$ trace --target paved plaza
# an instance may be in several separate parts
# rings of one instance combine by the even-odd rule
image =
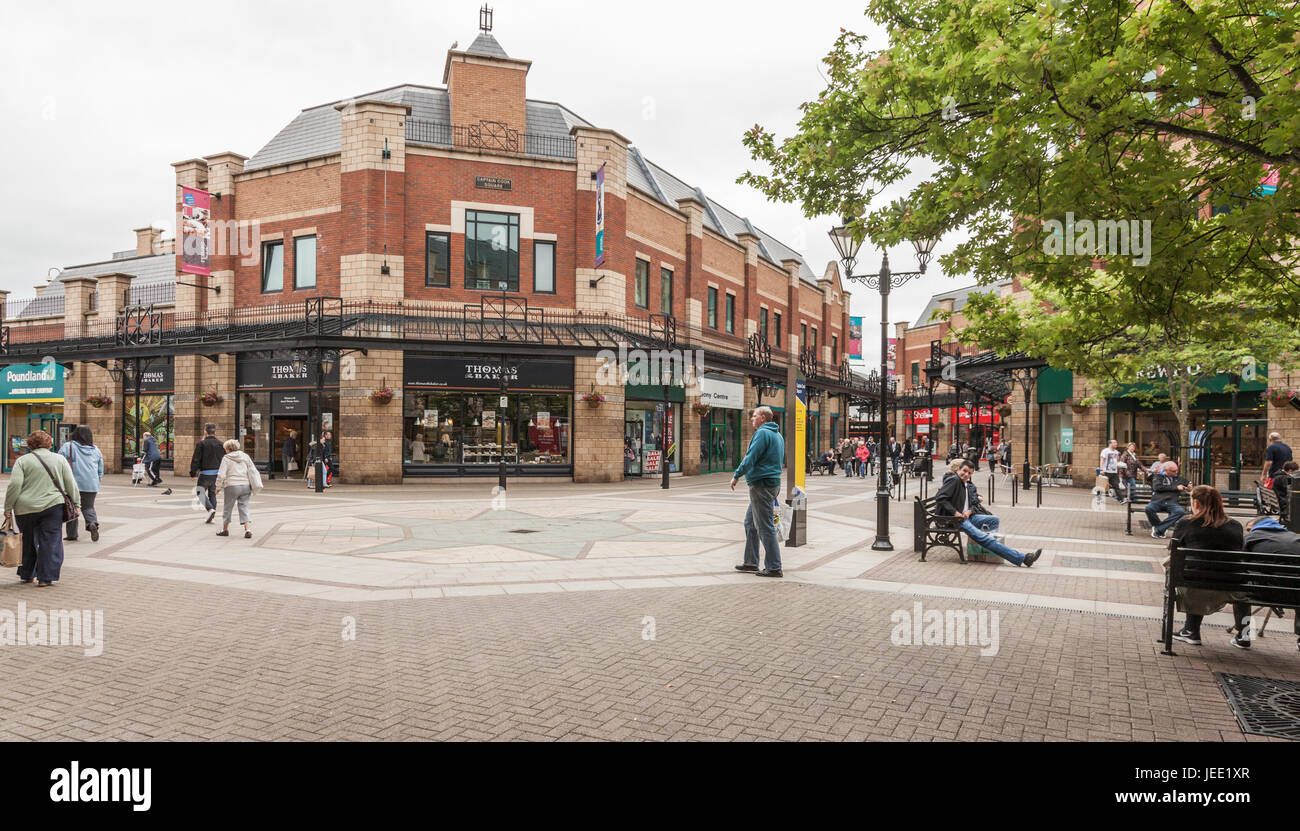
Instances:
[[[871,552],[875,515],[871,483],[839,477],[809,478],[808,545],[784,551],[785,579],[764,580],[732,570],[740,560],[745,493],[728,491],[726,474],[674,481],[667,493],[651,481],[600,485],[514,483],[506,495],[493,494],[492,482],[382,487],[338,486],[318,495],[296,482],[274,481],[254,504],[254,539],[216,537],[176,479],[172,496],[109,476],[99,500],[103,539],[69,543],[62,581],[43,591],[8,576],[0,586],[0,608],[103,609],[104,651],[93,658],[74,646],[6,646],[0,739],[517,739],[1262,740],[1241,732],[1212,672],[1300,679],[1300,662],[1289,620],[1273,623],[1249,652],[1228,645],[1225,614],[1207,619],[1205,646],[1176,645],[1176,658],[1157,654],[1164,546],[1139,529],[1126,537],[1120,507],[1093,513],[1084,491],[1049,490],[1040,509],[1029,495],[1014,509],[1003,484],[993,505],[1014,548],[1045,551],[1034,569],[984,563],[961,564],[942,548],[922,564],[911,549],[911,504],[892,505],[893,552]],[[997,654],[982,655],[980,646],[900,645],[891,638],[896,612],[911,614],[918,602],[925,609],[999,613]],[[988,473],[973,480],[986,493]]]

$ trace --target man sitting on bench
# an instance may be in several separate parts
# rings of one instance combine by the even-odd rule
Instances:
[[[1175,525],[1186,513],[1179,503],[1180,493],[1189,492],[1192,487],[1187,479],[1178,475],[1178,466],[1176,462],[1168,461],[1163,463],[1161,470],[1151,477],[1152,495],[1145,509],[1146,515],[1152,527],[1151,537],[1158,539],[1164,539],[1167,530]],[[1160,511],[1169,515],[1162,523],[1159,518]]]
[[[1244,542],[1244,549],[1250,552],[1300,554],[1300,536],[1284,528],[1275,517],[1257,517],[1248,524]],[[1297,637],[1297,648],[1300,649],[1300,612],[1295,612],[1294,631]]]
[[[816,464],[817,468],[830,475],[834,475],[836,462],[835,461],[834,454],[831,449],[827,449],[822,455]]]
[[[1026,555],[1012,549],[999,541],[989,533],[999,528],[999,518],[993,515],[980,504],[974,485],[970,481],[975,466],[970,462],[962,460],[956,475],[945,480],[937,495],[936,512],[941,515],[963,517],[960,528],[969,538],[990,551],[1018,566],[1031,567],[1041,555],[1041,548]]]

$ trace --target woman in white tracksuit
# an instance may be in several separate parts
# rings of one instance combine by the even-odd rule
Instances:
[[[244,528],[246,540],[252,538],[249,505],[251,496],[261,491],[263,487],[260,475],[252,459],[240,449],[240,441],[231,438],[222,445],[226,451],[218,472],[214,488],[223,493],[223,527],[217,536],[229,536],[228,528],[231,520],[232,510],[237,504],[240,521]]]

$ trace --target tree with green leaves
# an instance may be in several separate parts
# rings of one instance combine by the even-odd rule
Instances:
[[[1113,387],[1152,371],[1164,377],[1184,435],[1200,377],[1242,369],[1242,359],[1290,361],[1290,321],[1300,320],[1300,278],[1295,240],[1300,238],[1300,8],[1229,0],[1052,0],[1038,4],[1001,0],[937,3],[919,0],[872,0],[866,14],[889,33],[887,49],[871,50],[864,35],[843,31],[825,60],[828,85],[804,110],[796,134],[781,141],[758,125],[746,134],[745,143],[766,168],[740,177],[774,199],[799,202],[807,215],[846,215],[856,235],[883,245],[960,230],[968,235],[938,261],[948,274],[974,274],[982,284],[1016,277],[1029,299],[975,294],[964,312],[971,324],[962,337],[1001,352],[1023,351]],[[905,198],[873,209],[881,193],[903,190]]]

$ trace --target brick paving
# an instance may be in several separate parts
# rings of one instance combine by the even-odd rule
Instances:
[[[889,595],[788,583],[345,604],[157,579],[100,575],[44,591],[13,583],[0,588],[0,604],[11,609],[20,601],[105,610],[105,647],[101,657],[85,657],[77,647],[8,647],[0,739],[521,739],[1256,740],[1240,732],[1210,673],[1215,670],[1297,679],[1300,669],[1291,637],[1266,637],[1247,654],[1209,636],[1201,649],[1182,647],[1178,658],[1159,657],[1154,622],[1040,609],[1002,609],[1000,653],[983,658],[974,647],[899,647],[890,643],[890,613],[914,602]],[[356,617],[356,641],[342,639],[344,615]],[[655,640],[642,639],[646,615],[655,617]]]
[[[465,586],[495,594],[465,597],[358,589],[344,601],[303,593],[326,590],[290,573],[288,552],[259,539],[245,549],[209,538],[197,518],[151,494],[111,487],[105,502],[105,541],[74,544],[60,585],[41,591],[0,574],[0,608],[103,609],[104,654],[88,658],[79,647],[3,646],[7,675],[0,683],[0,739],[115,739],[960,740],[1262,740],[1241,733],[1211,673],[1218,671],[1300,680],[1300,661],[1287,619],[1246,652],[1230,647],[1221,629],[1207,621],[1204,647],[1179,646],[1173,659],[1157,654],[1159,579],[1051,565],[1041,573],[985,564],[960,565],[947,553],[917,564],[904,511],[895,514],[895,552],[859,567],[872,532],[869,493],[856,491],[857,482],[813,482],[810,536],[818,545],[790,552],[785,582],[726,574],[739,551],[732,528],[698,554],[701,575],[678,581],[649,578],[554,585],[518,583],[523,569],[568,568],[587,559],[498,564],[502,586]],[[663,495],[645,486],[564,489],[559,498],[603,515],[641,507],[620,521],[636,526],[617,567],[649,575],[679,555],[641,551],[643,534],[681,533],[684,546],[708,529],[695,523],[703,513],[735,522],[741,501],[710,480]],[[1013,541],[1056,533],[1051,556],[1159,562],[1162,546],[1106,536],[1117,514],[1067,510],[1077,495],[1062,493],[1053,509],[997,509]],[[457,490],[338,489],[324,502],[273,489],[255,510],[300,526],[303,513],[324,516],[333,536],[354,534],[361,550],[377,545],[373,524],[346,521],[416,494],[442,509],[464,494]],[[999,650],[985,657],[976,646],[895,646],[891,616],[920,603],[928,610],[974,610],[1000,614]],[[131,551],[175,533],[192,569],[116,562],[117,551]],[[309,561],[329,568],[331,584],[369,576],[370,558],[340,553]],[[1053,609],[1052,599],[1081,598],[1133,604],[1146,616]],[[1032,594],[1033,601],[1016,604],[929,594],[927,587]],[[356,640],[344,639],[345,617],[355,618]],[[654,640],[644,639],[647,615],[654,619]],[[266,575],[247,573],[258,562]]]

